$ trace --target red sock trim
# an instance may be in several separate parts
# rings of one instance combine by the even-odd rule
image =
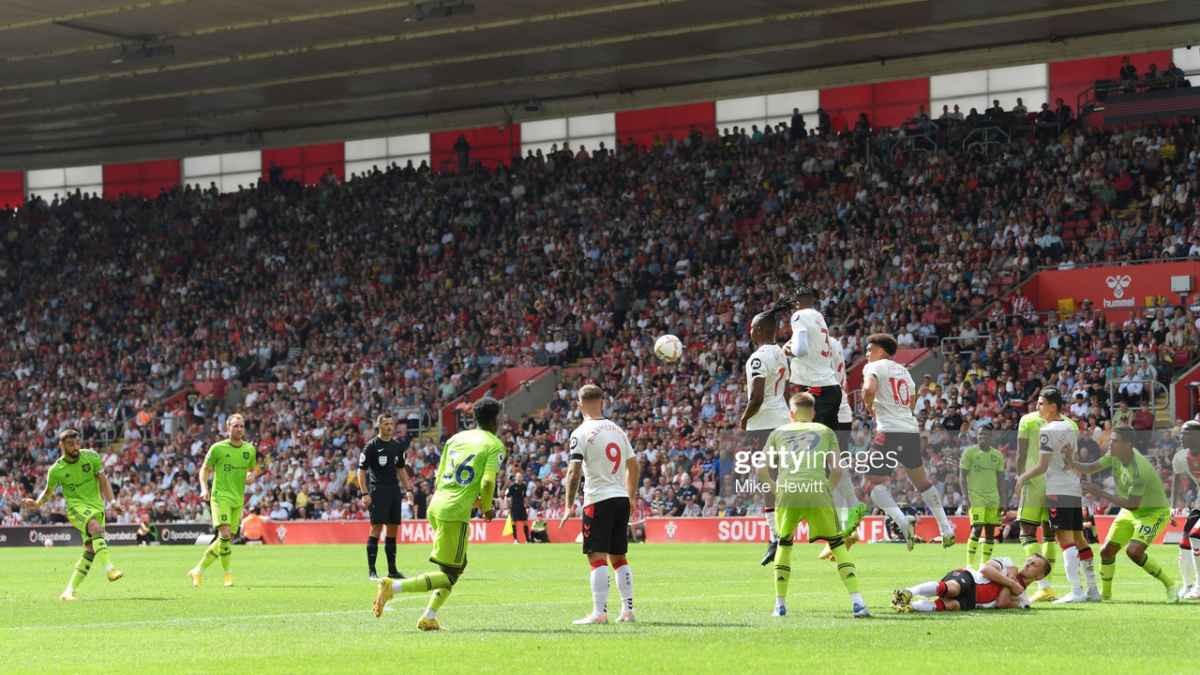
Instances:
[[[601,567],[605,567],[607,564],[606,560],[601,559],[597,560],[590,561],[590,566],[593,570]]]
[[[764,513],[773,513],[775,512],[775,508],[773,507],[765,507],[764,509]]]
[[[946,611],[945,602],[941,599],[939,599],[934,602],[935,607],[935,611]]]
[[[1186,550],[1191,550],[1190,538],[1185,536],[1181,538],[1179,545],[1180,548]]]
[[[1093,558],[1093,550],[1088,546],[1079,552],[1079,558],[1081,561],[1092,560]]]
[[[1068,546],[1060,546],[1061,550],[1065,553],[1068,550],[1077,547],[1073,544],[1072,544]]]
[[[623,557],[615,559],[612,563],[613,570],[617,570],[629,564],[628,563],[627,559]]]
[[[936,591],[936,595],[940,596],[944,595],[947,591],[947,584],[943,581],[939,581],[937,587]]]

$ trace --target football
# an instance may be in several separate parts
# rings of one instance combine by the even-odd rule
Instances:
[[[43,538],[43,545],[46,547],[54,547],[54,541],[48,535]]]
[[[674,335],[668,334],[659,337],[655,342],[654,351],[657,357],[663,361],[669,363],[673,363],[677,361],[681,358],[683,351],[683,345],[679,338]]]

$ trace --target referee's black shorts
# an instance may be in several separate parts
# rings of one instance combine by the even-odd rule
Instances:
[[[400,524],[402,517],[402,489],[398,486],[378,486],[371,488],[370,520],[372,525]]]
[[[837,428],[838,423],[837,419],[842,399],[843,393],[840,386],[836,385],[813,387],[805,385],[799,385],[795,391],[809,393],[815,397],[815,408],[814,421],[833,429]]]

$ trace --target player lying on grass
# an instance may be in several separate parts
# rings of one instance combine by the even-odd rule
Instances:
[[[53,494],[56,487],[61,485],[66,502],[68,520],[80,531],[84,552],[76,564],[67,586],[59,598],[66,601],[75,600],[74,590],[86,577],[94,562],[104,566],[108,580],[113,583],[124,575],[112,565],[105,536],[105,504],[112,502],[114,498],[111,484],[103,473],[103,463],[98,453],[91,449],[80,449],[80,435],[75,429],[66,429],[59,433],[59,445],[62,455],[49,470],[46,487],[36,500],[27,498],[21,503],[28,508],[40,508]]]
[[[445,443],[439,463],[435,491],[426,514],[434,536],[434,546],[429,558],[440,570],[404,580],[380,579],[373,610],[376,617],[381,616],[385,606],[396,592],[417,593],[430,593],[429,602],[417,625],[420,630],[440,630],[437,613],[450,594],[451,590],[467,566],[467,550],[470,518],[473,510],[479,510],[485,521],[491,521],[495,515],[493,504],[497,472],[505,457],[505,445],[496,435],[502,405],[496,399],[486,396],[474,404],[473,409],[477,428],[458,432]]]
[[[904,589],[895,590],[892,597],[892,607],[901,613],[920,612],[961,611],[977,609],[1006,609],[1031,607],[1029,600],[1024,593],[1025,588],[1048,575],[1052,569],[1048,560],[1039,554],[1033,554],[1019,569],[1007,558],[993,558],[977,570],[969,567],[951,571],[939,581],[929,581]]]

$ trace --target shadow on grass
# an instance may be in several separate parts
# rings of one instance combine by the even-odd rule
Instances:
[[[695,622],[674,622],[652,621],[639,621],[634,624],[636,626],[661,627],[676,628],[714,628],[719,629],[742,628],[747,628],[752,627],[752,624],[744,623],[717,623]]]
[[[272,588],[273,589],[334,589],[335,585],[293,585],[271,584],[254,584],[240,587],[247,590]]]
[[[529,634],[533,635],[546,634],[582,634],[584,631],[573,631],[565,628],[553,629],[513,628],[474,628],[470,629],[464,629],[459,632],[470,633],[499,634]]]

